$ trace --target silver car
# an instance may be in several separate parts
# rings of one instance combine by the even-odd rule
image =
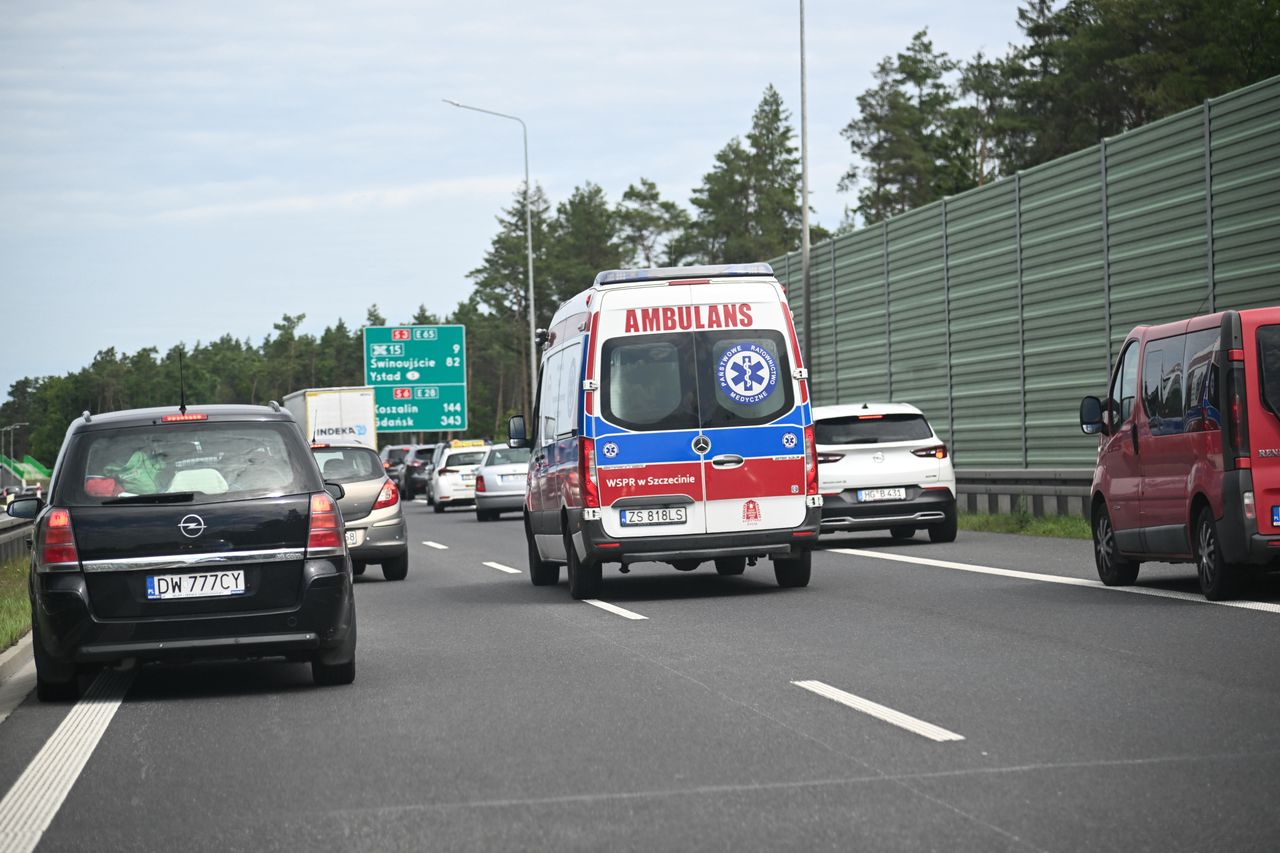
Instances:
[[[384,470],[382,459],[370,448],[360,445],[312,444],[312,451],[325,482],[342,484],[346,494],[337,502],[345,524],[347,544],[355,574],[362,574],[368,563],[380,563],[384,577],[390,581],[404,580],[407,575],[409,561],[407,534],[399,492]]]
[[[489,449],[476,471],[475,490],[476,517],[478,521],[489,521],[497,519],[501,513],[523,510],[530,453],[528,448],[513,449],[504,444],[494,446]]]

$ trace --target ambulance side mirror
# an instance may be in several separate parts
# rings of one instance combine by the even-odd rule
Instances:
[[[528,443],[525,424],[525,419],[523,415],[516,415],[509,418],[508,433],[508,445],[512,448],[523,448],[528,446]]]

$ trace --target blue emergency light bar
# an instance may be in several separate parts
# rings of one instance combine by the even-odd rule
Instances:
[[[757,276],[773,276],[772,267],[767,263],[749,263],[745,264],[711,265],[638,269],[612,270],[600,272],[595,278],[593,286],[598,287],[608,285],[654,281],[673,281],[685,279],[698,279]]]

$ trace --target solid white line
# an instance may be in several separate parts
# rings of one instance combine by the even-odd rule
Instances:
[[[8,678],[0,683],[0,722],[4,721],[8,716],[26,697],[35,686],[35,667],[33,659],[28,661]]]
[[[423,541],[422,544],[435,549],[440,550],[448,550],[448,546],[432,541]]]
[[[34,850],[89,759],[124,698],[134,677],[134,672],[103,671],[94,681],[84,696],[70,711],[0,802],[0,849],[9,853],[29,853]]]
[[[871,701],[838,689],[819,681],[808,680],[791,682],[792,684],[839,703],[937,742],[963,741],[964,737],[948,730]]]
[[[630,620],[647,620],[648,617],[603,601],[594,599],[585,599],[585,603]]]
[[[495,562],[484,562],[483,565],[500,571],[506,573],[513,574],[517,574],[521,573],[520,570]]]
[[[1179,591],[1137,586],[1125,586],[1107,587],[1098,580],[1075,578],[953,562],[857,549],[831,549],[832,553],[860,556],[998,576],[1129,593],[1272,613],[1280,613],[1280,604],[1254,601],[1209,601],[1201,595]]]

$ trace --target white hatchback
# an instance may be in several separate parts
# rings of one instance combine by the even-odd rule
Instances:
[[[948,450],[918,408],[907,404],[867,403],[814,407],[813,412],[820,490],[823,496],[822,533],[887,529],[895,539],[911,538],[920,527],[926,529],[933,542],[954,542],[957,530],[955,473]]]
[[[475,472],[487,451],[487,447],[459,447],[446,449],[440,454],[437,466],[430,475],[429,491],[432,497],[432,508],[437,513],[442,513],[450,505],[470,504],[474,502]]]

